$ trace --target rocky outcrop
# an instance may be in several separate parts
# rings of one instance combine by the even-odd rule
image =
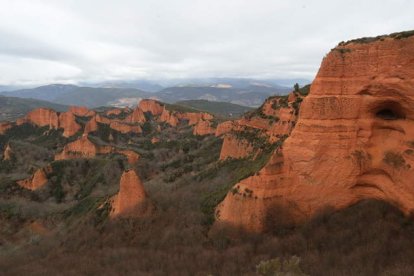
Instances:
[[[235,129],[235,125],[238,123],[235,121],[224,121],[226,122],[219,123],[217,127],[214,135],[218,137],[230,132],[234,129]]]
[[[169,111],[168,110],[164,108],[159,118],[160,123],[161,122],[164,122],[174,127],[178,125],[179,121],[177,116],[173,112]]]
[[[17,123],[18,126],[24,123],[30,123],[37,126],[42,127],[47,126],[52,129],[60,129],[58,128],[64,129],[63,136],[68,137],[75,135],[79,130],[80,132],[81,127],[76,121],[75,114],[70,111],[61,113],[60,114],[55,111],[51,109],[45,108],[37,108],[28,113],[24,118],[20,119]]]
[[[14,125],[10,122],[0,122],[0,135],[4,134],[7,130],[11,128]]]
[[[119,108],[113,108],[115,109],[111,109],[105,112],[105,115],[109,116],[114,115],[112,116],[117,116],[123,113],[124,111],[123,109]]]
[[[79,131],[81,130],[81,126],[76,122],[76,118],[74,114],[71,112],[65,112],[60,114],[59,115],[59,128],[63,128],[64,130],[63,134],[61,134],[65,137],[70,137],[74,135]]]
[[[110,123],[110,128],[125,134],[128,133],[134,133],[139,134],[137,133],[142,133],[142,130],[140,126],[138,125],[132,125],[117,121],[114,121]]]
[[[84,131],[84,135],[86,135],[91,132],[97,131],[99,126],[97,121],[96,116],[94,116],[85,124]]]
[[[3,154],[3,160],[11,160],[13,155],[13,151],[10,145],[10,143],[8,143],[5,148]]]
[[[140,101],[138,106],[140,110],[141,110],[144,112],[148,112],[155,116],[159,115],[163,112],[164,108],[164,107],[162,104],[155,100],[149,99],[144,99]]]
[[[77,116],[84,117],[90,117],[95,115],[96,113],[95,111],[91,110],[90,111],[87,107],[81,106],[70,106],[68,111]]]
[[[131,114],[128,115],[124,121],[128,123],[142,123],[146,122],[146,119],[143,111],[140,107],[136,107]]]
[[[20,186],[30,190],[36,190],[46,185],[48,181],[47,175],[45,169],[41,168],[42,169],[38,169],[33,175],[33,176],[27,179],[17,181],[17,184]]]
[[[63,151],[55,156],[55,160],[69,159],[82,158],[91,158],[99,154],[107,154],[113,152],[113,148],[110,146],[100,146],[96,145],[88,139],[87,135],[83,135],[81,138],[64,146]]]
[[[226,134],[223,140],[223,144],[220,153],[220,160],[224,160],[228,158],[244,158],[249,156],[253,154],[254,150],[253,146],[247,141],[243,139],[239,139],[234,135],[230,134]]]
[[[319,210],[328,206],[339,209],[368,198],[383,200],[395,205],[407,214],[414,211],[414,145],[412,137],[414,137],[414,64],[412,58],[414,54],[414,37],[395,39],[387,36],[369,43],[361,43],[357,41],[341,44],[330,52],[324,59],[320,69],[311,87],[310,94],[303,101],[298,120],[294,129],[281,150],[275,152],[267,164],[258,174],[243,180],[235,186],[216,210],[217,221],[214,230],[226,225],[255,232],[269,230],[277,223],[283,223],[290,220],[298,222],[310,217]]]
[[[140,179],[134,170],[131,169],[124,172],[121,177],[120,182],[120,188],[118,193],[111,199],[111,203],[112,209],[110,213],[110,218],[115,218],[122,217],[120,218],[140,217],[147,216],[151,213],[152,209],[152,205],[149,201],[143,185]]]
[[[205,135],[214,134],[215,132],[215,128],[213,127],[212,126],[210,121],[202,120],[201,120],[194,126],[193,133],[195,135],[203,136]]]
[[[57,112],[51,109],[45,108],[37,108],[28,113],[25,117],[25,122],[31,123],[39,127],[48,126],[49,128],[56,129],[59,127],[59,118]]]

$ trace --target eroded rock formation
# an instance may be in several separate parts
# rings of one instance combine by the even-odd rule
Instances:
[[[28,113],[25,117],[25,121],[41,127],[45,126],[49,126],[50,128],[57,129],[59,126],[59,120],[58,113],[55,111],[51,109],[45,108],[37,108]]]
[[[252,145],[247,141],[243,139],[239,139],[234,135],[228,134],[224,136],[223,143],[220,153],[220,160],[224,160],[228,158],[243,158],[247,157],[252,154],[254,149]]]
[[[131,114],[130,114],[126,117],[125,122],[130,123],[144,123],[146,120],[143,110],[139,107],[136,107]]]
[[[13,155],[13,151],[10,145],[10,143],[7,143],[7,144],[4,150],[3,155],[3,160],[11,160]]]
[[[70,106],[68,111],[77,116],[84,117],[88,117],[93,116],[97,113],[95,111],[91,110],[90,111],[87,107],[81,106]]]
[[[179,121],[179,120],[175,113],[168,110],[164,108],[159,118],[159,119],[160,122],[164,122],[174,127],[178,125]]]
[[[75,141],[67,144],[64,146],[63,151],[55,156],[55,160],[69,159],[80,158],[91,158],[99,154],[104,154],[111,153],[114,149],[110,146],[100,146],[96,145],[88,139],[87,135],[83,135],[82,137]]]
[[[144,99],[140,101],[138,107],[144,112],[150,112],[153,116],[161,115],[164,109],[164,106],[159,103],[158,101],[150,99]]]
[[[199,120],[195,126],[194,125],[193,134],[196,135],[202,136],[205,135],[214,134],[215,132],[215,128],[213,127],[212,126],[211,122],[206,120]]]
[[[150,214],[152,210],[152,205],[149,201],[143,185],[140,179],[134,170],[130,169],[123,172],[120,181],[120,188],[118,193],[112,198],[111,203],[112,209],[110,213],[110,217],[112,218],[123,217],[121,218],[130,217],[141,217],[146,216]]]
[[[140,126],[138,125],[132,125],[117,121],[114,121],[110,123],[110,128],[111,128],[122,133],[134,133],[139,134],[137,133],[142,133],[142,130]]]
[[[22,180],[17,181],[17,184],[20,185],[20,186],[30,190],[36,190],[44,186],[48,181],[47,175],[45,169],[42,168],[37,170],[36,171],[30,178]]]
[[[65,137],[69,137],[74,135],[79,131],[81,130],[81,126],[76,122],[76,118],[74,114],[71,112],[65,112],[60,114],[59,115],[59,128],[63,128],[64,130],[63,134],[61,134]]]
[[[325,57],[311,88],[310,94],[304,99],[296,126],[280,151],[275,152],[265,167],[256,175],[243,180],[235,186],[216,210],[217,221],[214,230],[227,225],[251,231],[262,231],[272,228],[275,223],[283,223],[285,219],[298,222],[311,216],[324,207],[344,208],[363,199],[371,198],[387,201],[407,213],[414,211],[414,138],[414,36],[406,38],[396,39],[389,37],[382,38],[369,43],[360,43],[356,41],[340,44]],[[289,213],[281,217],[280,213]]]

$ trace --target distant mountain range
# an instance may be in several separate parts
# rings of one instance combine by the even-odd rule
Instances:
[[[196,79],[194,80],[174,80],[164,81],[162,85],[146,81],[102,83],[93,85],[101,85],[92,87],[63,84],[54,84],[42,86],[34,88],[22,89],[0,92],[0,95],[12,97],[28,98],[42,100],[64,105],[77,105],[86,106],[92,108],[102,106],[133,106],[139,101],[144,98],[153,98],[168,103],[174,103],[178,101],[197,100],[204,100],[221,102],[225,102],[252,107],[258,107],[268,97],[272,95],[282,95],[286,94],[292,90],[292,88],[279,85],[269,80],[264,81],[251,79]],[[173,84],[173,87],[162,88],[164,84]],[[138,86],[148,90],[137,89]]]

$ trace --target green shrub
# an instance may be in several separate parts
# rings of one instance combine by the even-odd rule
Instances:
[[[300,258],[296,256],[293,256],[288,259],[275,258],[270,260],[262,261],[256,266],[256,271],[259,275],[268,276],[305,276],[305,274],[300,267]]]

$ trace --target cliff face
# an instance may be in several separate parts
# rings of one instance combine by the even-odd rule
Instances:
[[[114,121],[110,123],[110,128],[111,128],[122,133],[134,133],[139,134],[137,133],[142,133],[142,130],[140,126],[138,125],[131,125],[123,123],[123,122]]]
[[[66,112],[59,114],[59,128],[63,128],[64,129],[63,136],[65,137],[69,137],[74,135],[79,131],[81,130],[81,126],[76,122],[76,118],[74,114],[71,112]]]
[[[216,211],[217,220],[215,229],[226,224],[243,228],[250,231],[262,231],[272,227],[272,221],[276,220],[281,209],[287,210],[292,221],[300,221],[311,216],[320,209],[329,206],[336,208],[343,208],[363,199],[370,198],[384,200],[396,206],[406,213],[414,211],[414,145],[412,137],[414,137],[414,37],[398,39],[387,38],[369,43],[351,43],[340,45],[331,51],[324,59],[320,69],[311,87],[310,93],[303,102],[296,126],[280,152],[274,153],[267,165],[256,175],[243,180],[234,187],[237,192],[228,194]],[[249,195],[243,196],[247,188]]]
[[[210,121],[202,120],[201,120],[194,126],[193,133],[195,135],[197,135],[201,136],[205,135],[214,134],[215,132],[215,128],[213,127],[212,126]]]
[[[87,107],[81,106],[71,106],[68,111],[77,116],[84,117],[88,117],[93,116],[97,113],[95,111],[91,110],[90,111]]]
[[[159,118],[160,123],[161,122],[164,122],[174,127],[178,125],[179,121],[177,116],[172,112],[164,108]]]
[[[146,119],[144,115],[143,111],[140,107],[136,107],[131,114],[130,114],[126,117],[125,122],[132,123],[143,123],[147,120]]]
[[[143,99],[145,100],[141,100],[138,106],[143,112],[150,112],[153,116],[159,115],[163,112],[164,108],[159,102],[154,100],[148,99]]]
[[[293,92],[286,96],[277,96],[268,98],[261,107],[237,120],[224,122],[219,124],[215,132],[215,136],[222,136],[224,140],[220,156],[221,160],[229,158],[243,158],[248,156],[254,151],[258,153],[262,150],[257,147],[254,149],[253,145],[255,141],[264,139],[267,143],[272,144],[284,137],[290,134],[295,125],[299,108],[303,99],[298,93]]]
[[[25,117],[25,120],[28,122],[41,127],[45,126],[49,126],[51,128],[57,129],[59,126],[59,120],[57,112],[51,109],[45,108],[37,108],[28,113]]]
[[[98,154],[104,154],[112,152],[112,147],[108,146],[98,146],[93,143],[88,139],[87,134],[75,141],[68,144],[63,148],[63,151],[55,156],[55,160],[69,159],[78,158],[90,158],[95,156]]]
[[[253,149],[252,145],[245,140],[241,139],[237,139],[237,137],[233,135],[229,134],[224,136],[223,144],[221,149],[220,156],[219,160],[224,160],[231,157],[232,158],[243,158],[248,156],[253,153]]]
[[[111,201],[112,209],[110,215],[111,218],[122,217],[140,217],[148,215],[151,211],[152,207],[148,200],[144,187],[140,179],[134,170],[126,170],[122,175],[120,181],[120,188],[118,194],[113,197]]]
[[[18,125],[27,122],[37,126],[42,127],[47,126],[52,129],[57,129],[62,128],[64,131],[62,136],[68,137],[72,136],[78,132],[82,128],[76,121],[75,114],[70,111],[58,114],[55,110],[44,108],[37,108],[28,113],[26,116],[17,122]],[[74,107],[71,108],[76,112],[81,112]]]

